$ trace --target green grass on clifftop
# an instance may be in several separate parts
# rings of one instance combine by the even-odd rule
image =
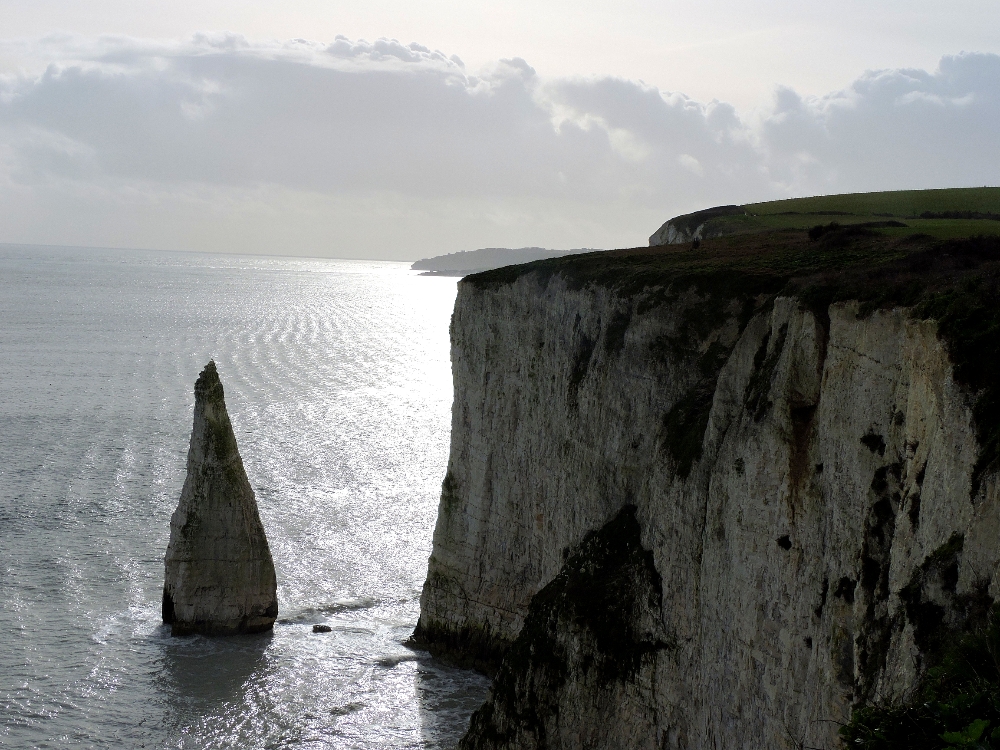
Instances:
[[[983,187],[928,190],[915,190],[849,194],[792,199],[744,205],[747,216],[744,221],[758,229],[801,228],[836,221],[842,225],[861,224],[897,224],[903,226],[885,226],[876,228],[881,233],[896,237],[921,233],[944,239],[984,235],[1000,235],[1000,187]],[[725,220],[734,223],[738,216]]]
[[[925,234],[944,239],[984,235],[1000,235],[1000,187],[985,187],[862,193],[789,199],[736,206],[721,206],[670,219],[675,227],[691,232],[701,225],[702,237],[761,232],[777,229],[806,229],[818,224],[863,225],[889,236]]]
[[[959,212],[1000,213],[1000,187],[984,187],[980,188],[960,188],[925,190],[913,190],[847,194],[789,199],[744,205],[747,212],[755,215],[766,216],[792,212],[800,214],[831,214],[844,213],[862,216],[908,218],[916,217],[926,212],[938,213]]]

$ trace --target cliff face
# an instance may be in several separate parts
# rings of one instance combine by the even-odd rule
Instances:
[[[916,319],[903,307],[861,311],[857,302],[807,305],[794,296],[708,294],[695,290],[629,292],[573,282],[558,273],[525,272],[502,282],[462,282],[451,327],[455,394],[451,452],[415,639],[494,665],[505,652],[492,699],[475,719],[465,747],[835,747],[838,727],[858,702],[900,694],[912,685],[949,631],[980,615],[998,593],[1000,502],[992,474],[971,490],[979,450],[968,395],[954,381],[948,352],[933,321]],[[551,590],[587,568],[646,570],[624,552],[614,561],[595,552],[593,540],[629,507],[651,566],[643,592],[623,593],[618,608],[627,614],[619,636],[657,645],[641,651],[630,668],[606,675],[590,622]],[[624,705],[629,717],[609,722],[601,706]],[[603,740],[595,745],[581,739],[597,727]],[[527,695],[541,714],[524,719]],[[545,653],[564,654],[555,673]]]
[[[672,218],[663,224],[654,234],[649,237],[649,246],[656,246],[680,244],[688,243],[695,239],[706,239],[719,236],[733,230],[715,220],[730,216],[743,215],[745,211],[744,207],[731,205],[712,208]]]
[[[224,391],[214,362],[209,362],[196,381],[194,419],[187,464],[187,474],[178,506],[172,516],[170,539],[165,558],[165,580],[163,598],[163,621],[172,625],[173,635],[200,633],[209,635],[256,632],[271,629],[278,612],[274,566],[252,489],[246,476],[224,400]]]

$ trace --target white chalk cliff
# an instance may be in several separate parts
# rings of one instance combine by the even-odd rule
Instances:
[[[170,624],[174,635],[197,633],[213,635],[260,632],[271,628],[278,612],[275,570],[255,498],[242,462],[224,400],[224,392],[214,361],[210,361],[196,381],[193,429],[187,462],[187,474],[177,509],[172,515],[170,539],[165,558],[165,580],[163,596],[163,621]]]
[[[951,362],[934,323],[896,307],[859,316],[857,302],[810,309],[794,297],[760,298],[751,309],[691,290],[657,298],[532,272],[489,283],[472,278],[461,282],[451,328],[454,389],[451,451],[415,641],[486,664],[506,654],[487,705],[475,716],[463,748],[835,748],[838,728],[857,701],[900,694],[915,683],[928,645],[949,623],[999,596],[1000,502],[992,474],[973,489],[972,472],[979,452],[967,395],[954,382]]]
[[[745,214],[744,209],[740,206],[729,205],[707,209],[688,214],[675,217],[664,223],[649,239],[649,246],[673,245],[689,243],[696,239],[700,240],[723,235],[727,232],[727,228],[714,220],[724,217]]]
[[[672,221],[668,221],[663,224],[654,234],[649,237],[649,246],[655,246],[681,244],[692,242],[695,238],[701,239],[705,224],[704,222],[697,224],[691,228],[680,227]]]

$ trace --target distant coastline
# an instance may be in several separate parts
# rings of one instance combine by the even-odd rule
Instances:
[[[562,257],[568,255],[593,251],[588,248],[565,250],[555,250],[538,247],[524,247],[522,248],[485,248],[469,251],[464,251],[418,260],[411,265],[412,270],[422,271],[422,275],[460,277],[479,272],[511,265],[521,264],[543,259]]]

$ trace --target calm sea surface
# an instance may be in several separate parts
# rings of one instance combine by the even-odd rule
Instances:
[[[474,673],[448,668],[402,645],[415,624],[448,448],[451,396],[448,323],[456,292],[455,279],[418,277],[403,264],[0,246],[0,747],[57,748],[451,748],[485,695],[487,682]],[[194,380],[210,357],[217,361],[245,467],[253,485],[277,570],[280,619],[271,635],[218,639],[171,637],[158,618],[170,517],[181,491],[192,418]],[[332,633],[313,634],[315,623],[329,624]]]

